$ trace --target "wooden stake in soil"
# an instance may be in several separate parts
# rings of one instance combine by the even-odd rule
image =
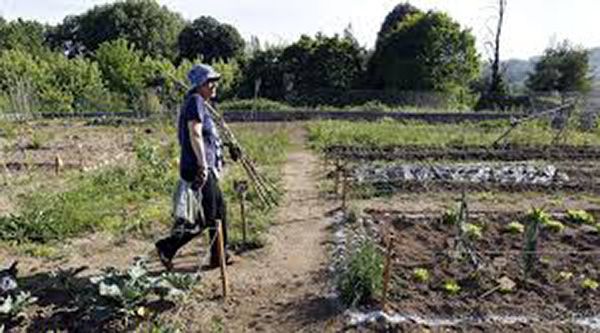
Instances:
[[[55,166],[54,164],[55,170],[55,175],[59,175],[63,166],[64,165],[62,160],[58,154],[55,157]]]
[[[340,160],[338,159],[336,159],[334,163],[335,177],[335,197],[337,197],[339,193],[340,177],[341,169],[340,164]]]
[[[342,182],[342,210],[344,210],[346,209],[347,191],[347,185],[346,169],[344,165],[341,170]]]
[[[393,246],[394,237],[390,232],[389,227],[389,223],[387,223],[384,231],[385,233],[385,237],[387,241],[387,248],[383,276],[383,289],[382,302],[381,306],[383,311],[385,311],[387,307],[387,297],[389,289],[390,278],[391,272],[391,266]]]
[[[242,224],[242,232],[243,244],[246,245],[247,243],[247,224],[245,210],[245,195],[248,188],[248,183],[245,181],[234,181],[234,188],[237,193],[240,204],[240,208]]]
[[[226,261],[223,234],[222,221],[217,219],[216,223],[217,233],[218,251],[220,266],[222,284],[222,288],[223,298],[227,297],[228,291],[228,282],[226,270]]]

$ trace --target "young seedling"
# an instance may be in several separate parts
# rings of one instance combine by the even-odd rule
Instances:
[[[456,210],[452,209],[447,209],[442,216],[442,222],[447,225],[456,225],[460,219],[459,214]]]
[[[560,271],[558,275],[558,280],[562,282],[570,281],[573,277],[573,273],[572,272],[564,271]]]
[[[429,280],[430,276],[428,270],[423,268],[417,268],[413,270],[413,279],[419,283],[427,283]]]
[[[449,280],[445,282],[443,288],[449,295],[457,295],[461,290],[461,288],[457,282],[453,280]]]
[[[567,212],[566,217],[569,222],[577,224],[582,224],[593,225],[595,224],[595,220],[594,216],[584,210],[567,210]]]
[[[513,221],[506,226],[506,231],[509,233],[514,235],[523,234],[523,233],[525,229],[524,225],[516,221]]]
[[[467,237],[472,240],[478,240],[482,239],[483,235],[482,234],[482,227],[479,226],[475,224],[470,223],[466,223],[465,225],[464,223],[464,232]]]
[[[557,233],[561,233],[565,228],[564,224],[558,221],[554,220],[548,220],[547,222],[543,224],[543,226],[552,232]]]
[[[581,283],[581,287],[584,289],[596,291],[600,285],[599,284],[596,280],[590,278],[585,278]]]

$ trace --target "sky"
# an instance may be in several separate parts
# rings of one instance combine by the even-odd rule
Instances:
[[[274,44],[290,43],[296,40],[303,34],[313,35],[320,31],[328,35],[341,32],[350,24],[359,44],[372,49],[378,31],[387,13],[404,0],[308,0],[296,1],[274,0],[161,0],[157,2],[179,13],[186,19],[191,20],[200,16],[209,15],[222,22],[231,24],[237,28],[246,40],[255,35],[262,42]],[[590,48],[600,46],[600,36],[595,29],[600,9],[600,0],[508,0],[502,43],[501,58],[528,58],[542,53],[548,46],[567,38],[576,45]],[[411,0],[410,3],[423,10],[435,9],[446,12],[463,26],[470,28],[477,38],[477,47],[482,56],[488,57],[484,41],[491,40],[487,29],[495,26],[497,0]],[[66,15],[80,14],[96,5],[114,1],[92,0],[0,0],[0,15],[7,19],[24,18],[54,24],[61,22]]]

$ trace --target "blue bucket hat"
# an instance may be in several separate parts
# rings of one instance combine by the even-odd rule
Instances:
[[[209,81],[215,81],[220,79],[221,75],[212,68],[210,65],[200,64],[195,66],[188,72],[187,76],[191,84],[193,89],[204,84]]]

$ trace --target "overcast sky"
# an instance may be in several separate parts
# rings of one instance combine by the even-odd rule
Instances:
[[[318,30],[328,34],[341,33],[345,27],[351,24],[356,37],[363,46],[372,47],[378,30],[386,14],[400,1],[396,0],[311,0],[295,1],[273,0],[166,0],[158,2],[190,19],[205,15],[213,16],[220,21],[234,25],[246,39],[255,34],[263,42],[280,43],[293,42],[302,34],[314,35]],[[598,14],[600,10],[600,0],[508,0],[501,58],[525,58],[540,54],[551,42],[567,39],[585,47],[600,47],[600,35],[597,31]],[[488,36],[486,25],[494,27],[494,7],[498,0],[411,0],[412,4],[424,10],[435,9],[447,12],[464,26],[471,28],[478,41],[478,48],[485,57],[484,43]],[[95,5],[110,2],[99,0],[0,0],[0,14],[6,19],[25,18],[50,23],[61,22],[65,15],[82,13]]]

